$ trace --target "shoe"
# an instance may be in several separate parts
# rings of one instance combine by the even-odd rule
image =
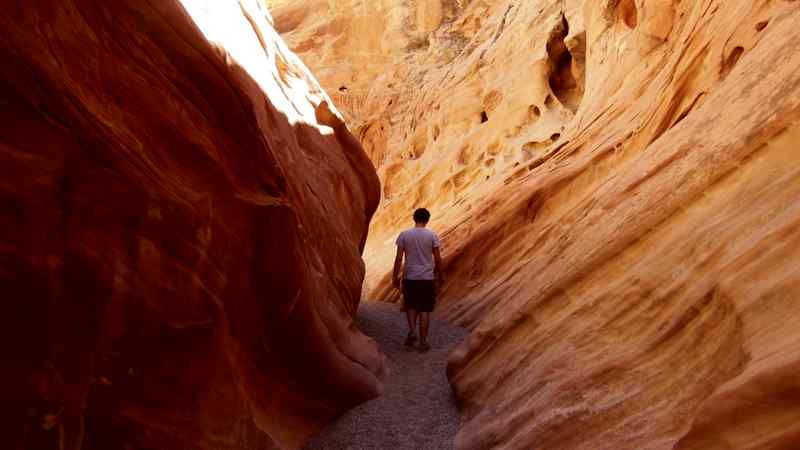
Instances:
[[[416,335],[409,334],[404,343],[405,346],[408,347],[412,347],[415,343],[417,338]]]
[[[422,343],[420,343],[419,347],[418,345],[418,350],[420,353],[424,353],[430,350],[431,349],[430,345],[426,342]]]

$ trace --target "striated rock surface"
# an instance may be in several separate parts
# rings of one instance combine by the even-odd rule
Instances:
[[[432,208],[434,228],[443,238],[447,283],[441,295],[441,315],[473,329],[471,336],[452,356],[448,373],[467,417],[457,442],[458,448],[579,449],[795,449],[800,441],[800,379],[796,376],[800,359],[800,171],[798,152],[800,136],[800,2],[780,0],[729,2],[719,0],[485,1],[287,1],[274,8],[277,29],[318,75],[363,142],[383,181],[383,201],[372,226],[367,248],[367,295],[396,302],[399,294],[388,285],[397,231],[407,226],[414,206]]]
[[[75,0],[54,2],[8,2],[0,8],[0,60],[0,290],[3,312],[0,322],[1,447],[5,449],[256,449],[296,447],[343,410],[379,393],[383,359],[374,342],[357,331],[353,323],[364,273],[361,255],[369,221],[379,201],[379,184],[371,163],[313,77],[273,31],[266,5],[257,0],[201,1]]]

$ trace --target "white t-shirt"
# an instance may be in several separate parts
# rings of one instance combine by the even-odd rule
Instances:
[[[397,247],[405,251],[405,257],[404,278],[408,280],[435,280],[434,272],[433,249],[441,246],[437,235],[429,229],[420,227],[415,227],[401,232],[396,241]]]

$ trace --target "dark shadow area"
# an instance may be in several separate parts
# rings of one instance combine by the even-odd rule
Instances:
[[[209,44],[178,1],[151,2],[71,0],[48,6],[34,2],[0,10],[0,22],[5,34],[0,50],[5,66],[0,75],[0,289],[1,299],[0,435],[10,450],[269,449],[296,446],[339,414],[379,393],[380,354],[352,325],[363,277],[361,254],[369,221],[379,201],[379,183],[372,164],[338,117],[327,118],[332,134],[310,125],[294,124],[272,104],[278,92],[264,93],[252,77]]]

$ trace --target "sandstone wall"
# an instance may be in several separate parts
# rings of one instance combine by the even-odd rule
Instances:
[[[800,170],[797,163],[800,128],[800,3],[782,0],[728,2],[719,0],[485,1],[366,1],[289,2],[275,9],[277,27],[317,74],[357,133],[381,175],[384,195],[367,243],[367,296],[396,301],[399,295],[388,284],[397,232],[409,225],[412,208],[425,205],[433,211],[432,226],[443,238],[447,280],[439,313],[474,330],[468,341],[452,356],[448,374],[465,411],[466,422],[457,442],[460,448],[623,449],[791,449],[800,441],[799,381],[800,333],[797,329],[800,292]]]
[[[353,327],[364,270],[361,255],[369,221],[380,198],[375,170],[319,85],[271,28],[269,13],[260,1],[69,1],[6,2],[0,9],[0,172],[0,355],[0,447],[7,449],[239,449],[294,448],[342,411],[379,393],[383,360],[376,345]]]

